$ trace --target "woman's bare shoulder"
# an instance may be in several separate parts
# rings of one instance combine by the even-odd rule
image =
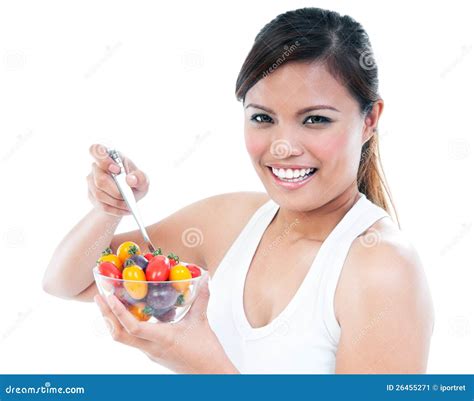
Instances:
[[[426,368],[427,352],[434,325],[434,308],[428,284],[420,258],[412,242],[387,216],[377,222],[353,242],[342,271],[336,292],[335,311],[336,317],[341,327],[341,335],[337,357],[337,373],[366,373],[423,373]],[[386,352],[389,346],[391,352]]]
[[[220,194],[206,199],[208,216],[206,220],[206,232],[209,237],[203,250],[206,267],[211,275],[220,262],[229,248],[255,212],[264,204],[270,200],[268,193],[245,191]]]
[[[400,230],[388,216],[379,220],[353,241],[347,256],[337,289],[336,296],[335,311],[339,321],[350,320],[349,314],[354,311],[348,306],[366,302],[371,305],[378,307],[387,300],[393,301],[393,297],[397,298],[397,302],[408,304],[416,300],[418,306],[423,305],[426,313],[430,308],[430,295],[424,270],[420,257],[414,245],[404,232]]]

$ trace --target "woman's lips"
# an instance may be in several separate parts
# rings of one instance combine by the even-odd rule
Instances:
[[[292,182],[284,181],[282,180],[274,174],[271,167],[267,167],[267,169],[273,180],[277,185],[287,189],[293,190],[301,187],[308,183],[317,173],[318,169],[307,178],[302,181]]]

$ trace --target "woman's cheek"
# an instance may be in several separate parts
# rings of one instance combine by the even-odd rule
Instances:
[[[336,160],[341,157],[342,154],[345,154],[347,143],[347,139],[342,135],[332,135],[327,138],[324,142],[319,144],[317,153],[322,160]]]
[[[252,133],[246,132],[245,137],[245,142],[246,148],[248,152],[251,156],[258,156],[263,155],[266,151],[268,147],[267,141],[263,135],[257,135],[256,133]]]

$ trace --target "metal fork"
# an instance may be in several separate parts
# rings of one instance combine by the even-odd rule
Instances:
[[[114,149],[107,149],[107,152],[109,155],[120,168],[120,173],[116,174],[112,173],[111,174],[116,184],[119,191],[132,214],[139,227],[141,233],[149,250],[153,253],[156,250],[152,243],[147,232],[140,215],[135,197],[132,190],[126,181],[127,172],[118,151]]]

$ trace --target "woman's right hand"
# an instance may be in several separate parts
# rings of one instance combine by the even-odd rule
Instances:
[[[95,208],[110,215],[119,216],[129,215],[130,212],[113,179],[110,173],[117,173],[120,171],[118,166],[110,157],[105,146],[99,144],[95,144],[90,147],[89,151],[94,159],[91,172],[87,177],[89,196],[91,202]],[[127,173],[126,181],[131,188],[137,201],[144,197],[148,191],[149,185],[149,180],[145,173],[138,169],[132,161],[120,153]]]

